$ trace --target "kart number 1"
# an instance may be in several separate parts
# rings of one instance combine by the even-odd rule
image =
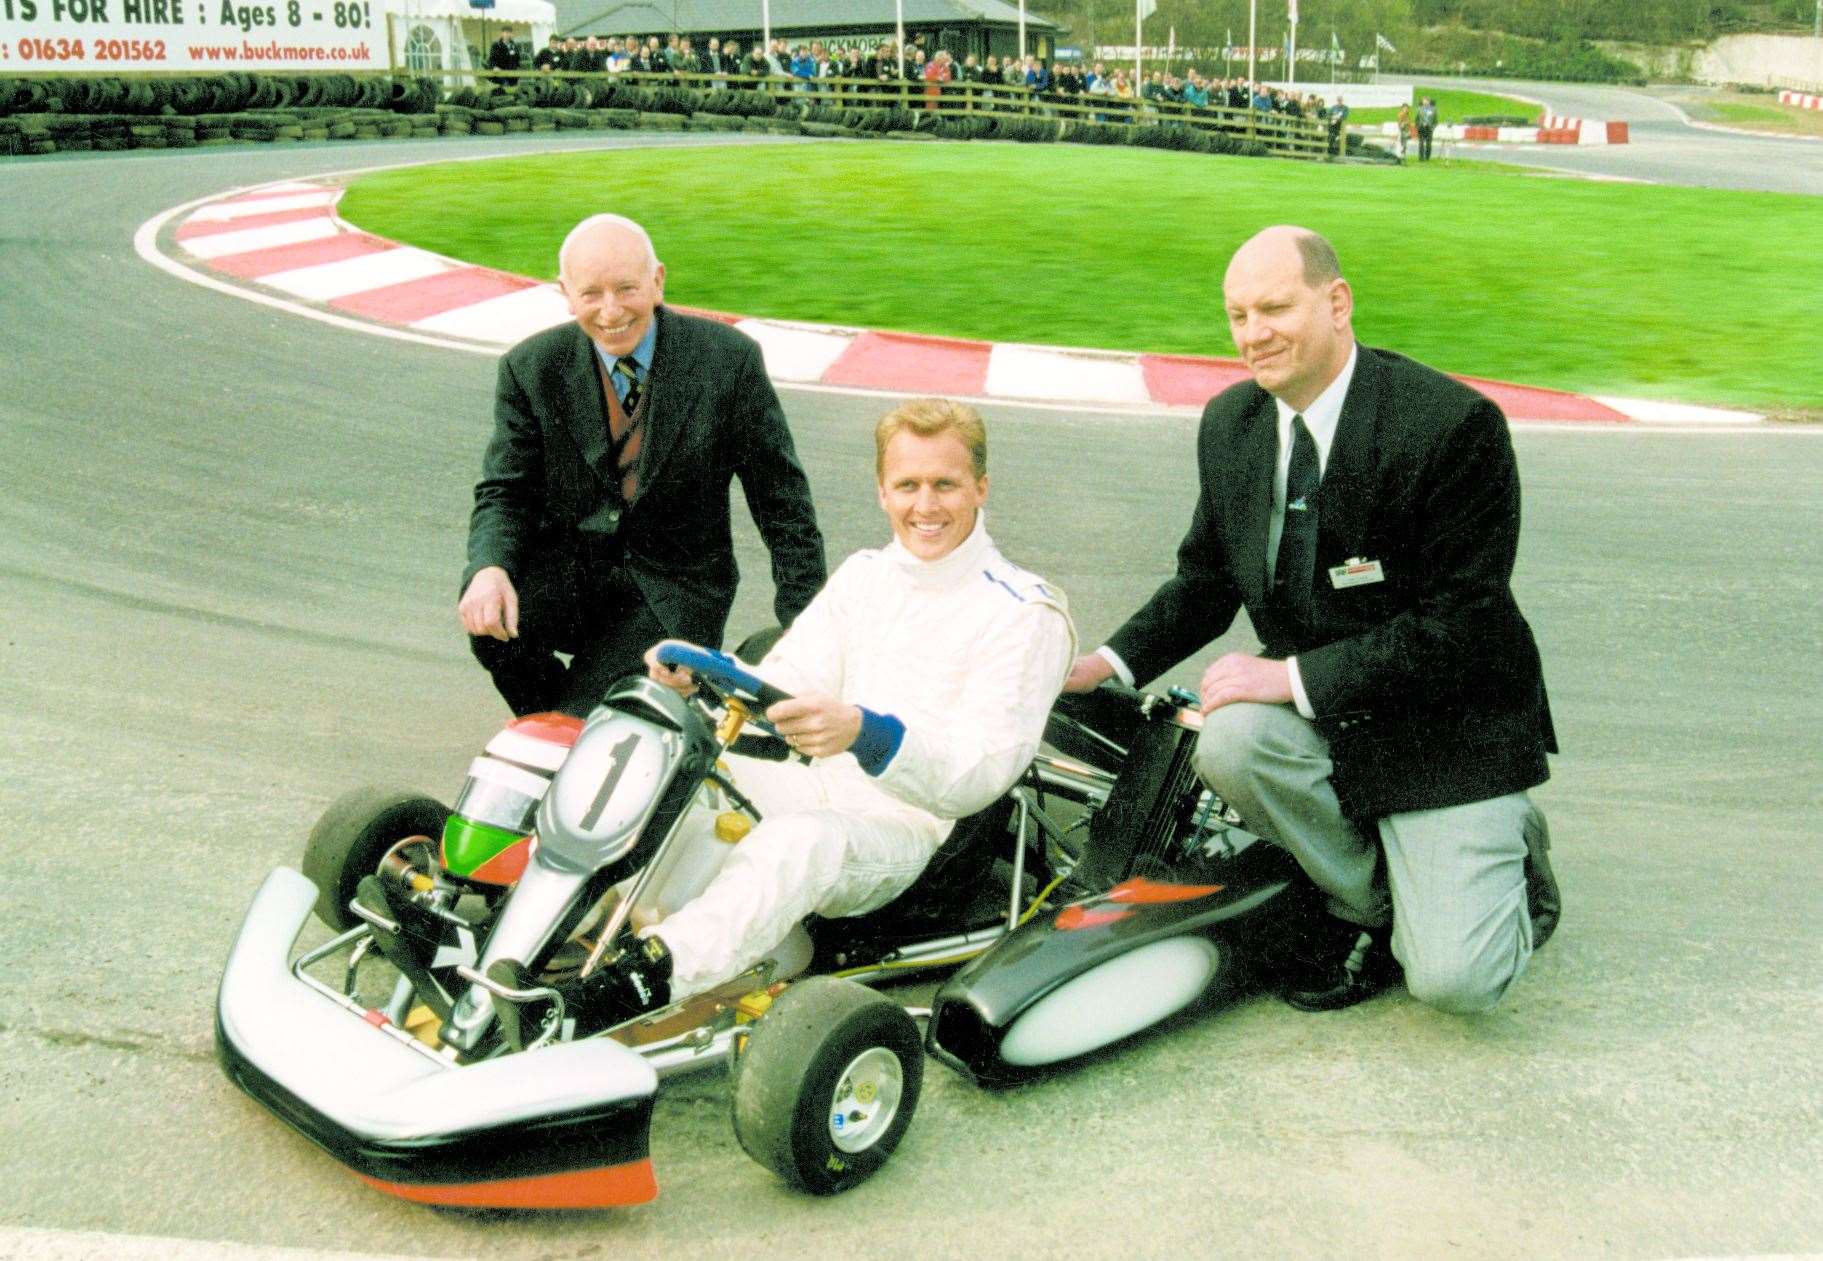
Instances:
[[[585,832],[591,831],[596,825],[628,765],[632,751],[638,745],[640,737],[636,734],[629,734],[614,746],[610,753],[611,763],[598,794],[581,822],[581,829]]]

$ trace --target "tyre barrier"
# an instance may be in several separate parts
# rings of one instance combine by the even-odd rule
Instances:
[[[279,143],[624,129],[794,135],[1137,145],[1187,152],[1270,157],[1266,145],[1218,133],[1168,126],[1143,126],[992,115],[949,115],[897,107],[839,108],[823,103],[782,105],[763,92],[527,78],[509,87],[483,84],[445,92],[438,80],[338,75],[252,75],[236,72],[203,78],[127,80],[111,76],[49,80],[0,77],[0,156],[34,156],[66,152],[180,148],[237,143]]]

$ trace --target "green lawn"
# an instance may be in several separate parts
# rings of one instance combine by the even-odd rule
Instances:
[[[1440,122],[1445,124],[1456,123],[1467,117],[1496,116],[1511,116],[1537,120],[1542,112],[1537,105],[1510,97],[1453,89],[1418,89],[1414,91],[1413,107],[1415,112],[1417,102],[1427,95],[1431,96],[1438,108]],[[1350,124],[1376,124],[1395,120],[1398,112],[1395,108],[1350,110]]]
[[[1785,111],[1775,107],[1727,102],[1721,102],[1711,106],[1707,112],[1718,121],[1734,123],[1783,123],[1787,116]]]
[[[1781,104],[1772,94],[1720,94],[1689,104],[1690,112],[1698,119],[1757,131],[1823,137],[1823,111],[1802,109],[1796,106]]]
[[[1455,372],[1602,393],[1797,409],[1823,408],[1823,216],[1812,197],[1575,181],[1468,162],[1376,168],[1055,145],[873,143],[598,152],[416,167],[362,176],[340,204],[344,217],[376,233],[512,272],[553,279],[557,244],[576,220],[601,210],[631,214],[647,224],[668,267],[670,301],[745,314],[1010,341],[1200,354],[1231,354],[1219,288],[1232,249],[1265,224],[1296,220],[1331,237],[1355,290],[1359,335]]]

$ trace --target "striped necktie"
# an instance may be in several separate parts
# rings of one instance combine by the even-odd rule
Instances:
[[[623,406],[629,417],[635,412],[638,406],[640,394],[640,386],[637,370],[637,362],[632,355],[618,357],[611,370],[620,387],[618,391]]]

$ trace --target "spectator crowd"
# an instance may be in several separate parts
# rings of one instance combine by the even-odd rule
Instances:
[[[743,46],[738,39],[710,36],[699,45],[690,35],[553,37],[531,57],[530,69],[558,73],[714,76],[714,87],[747,86],[764,79],[795,79],[805,88],[823,79],[894,84],[923,81],[932,97],[947,82],[1025,88],[1046,103],[1083,106],[1106,100],[1175,105],[1193,113],[1206,110],[1250,111],[1324,123],[1331,152],[1338,152],[1348,113],[1346,104],[1243,79],[1206,76],[1193,66],[1179,74],[1155,69],[1139,80],[1126,66],[1109,70],[1105,64],[1046,63],[1034,57],[965,56],[959,63],[947,49],[927,52],[922,34],[900,47],[892,41],[835,48],[820,40],[792,45],[780,37]],[[526,69],[519,46],[505,30],[490,48],[485,63],[488,70],[509,71]]]

